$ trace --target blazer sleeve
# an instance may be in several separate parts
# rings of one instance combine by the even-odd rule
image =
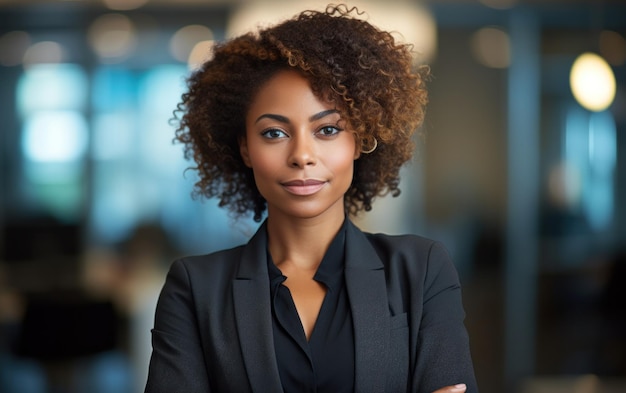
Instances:
[[[189,274],[182,260],[178,260],[172,264],[159,298],[156,311],[154,328],[152,332],[152,344],[153,350],[150,363],[145,393],[169,393],[173,392],[202,393],[210,392],[210,388],[199,332],[193,296],[190,285]]]
[[[462,383],[467,385],[467,393],[473,393],[478,392],[470,353],[469,338],[464,323],[465,314],[462,303],[460,284],[456,270],[445,248],[440,243],[434,242],[430,248],[424,281],[423,304],[423,311],[418,336],[418,352],[413,377],[414,385],[412,391],[430,393],[442,387]]]

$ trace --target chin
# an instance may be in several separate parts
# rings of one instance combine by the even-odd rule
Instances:
[[[309,219],[321,217],[326,214],[330,216],[334,214],[344,216],[343,203],[343,199],[342,202],[341,209],[337,209],[333,206],[324,205],[324,207],[314,203],[299,203],[294,206],[281,206],[281,208],[271,209],[282,215],[300,219]]]

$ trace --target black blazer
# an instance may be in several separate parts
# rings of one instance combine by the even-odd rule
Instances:
[[[346,237],[346,257],[345,278],[353,316],[355,347],[355,391],[359,393],[402,392],[430,392],[447,385],[467,383],[469,393],[477,392],[464,318],[460,287],[456,271],[445,249],[438,243],[414,235],[396,236],[364,233],[349,222]],[[152,337],[153,350],[146,389],[147,393],[198,392],[282,392],[273,343],[269,281],[266,260],[267,229],[264,223],[247,245],[207,255],[181,259],[173,263],[159,298]]]

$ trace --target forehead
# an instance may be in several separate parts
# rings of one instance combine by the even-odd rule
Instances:
[[[261,85],[252,99],[250,107],[248,112],[248,116],[254,113],[266,111],[278,111],[278,113],[300,111],[314,111],[322,109],[328,109],[336,107],[333,103],[322,99],[315,94],[308,79],[298,72],[291,70],[283,70],[278,72]]]

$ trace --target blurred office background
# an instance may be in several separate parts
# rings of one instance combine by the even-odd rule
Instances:
[[[380,199],[372,212],[357,220],[364,229],[394,233],[410,232],[441,240],[448,246],[460,273],[477,377],[483,393],[626,392],[626,163],[626,3],[622,0],[372,0],[357,2],[380,27],[397,30],[423,54],[415,60],[432,66],[431,101],[415,159],[403,172],[404,189],[401,197]],[[145,379],[154,306],[168,266],[176,256],[208,252],[244,242],[258,226],[250,220],[234,221],[213,202],[191,199],[195,176],[179,145],[173,143],[172,113],[184,88],[184,79],[209,53],[213,42],[320,2],[196,0],[0,0],[0,392],[139,392]],[[572,67],[583,53],[593,53],[583,65]],[[571,79],[572,69],[583,69],[581,75]],[[582,88],[581,101],[573,96]]]

